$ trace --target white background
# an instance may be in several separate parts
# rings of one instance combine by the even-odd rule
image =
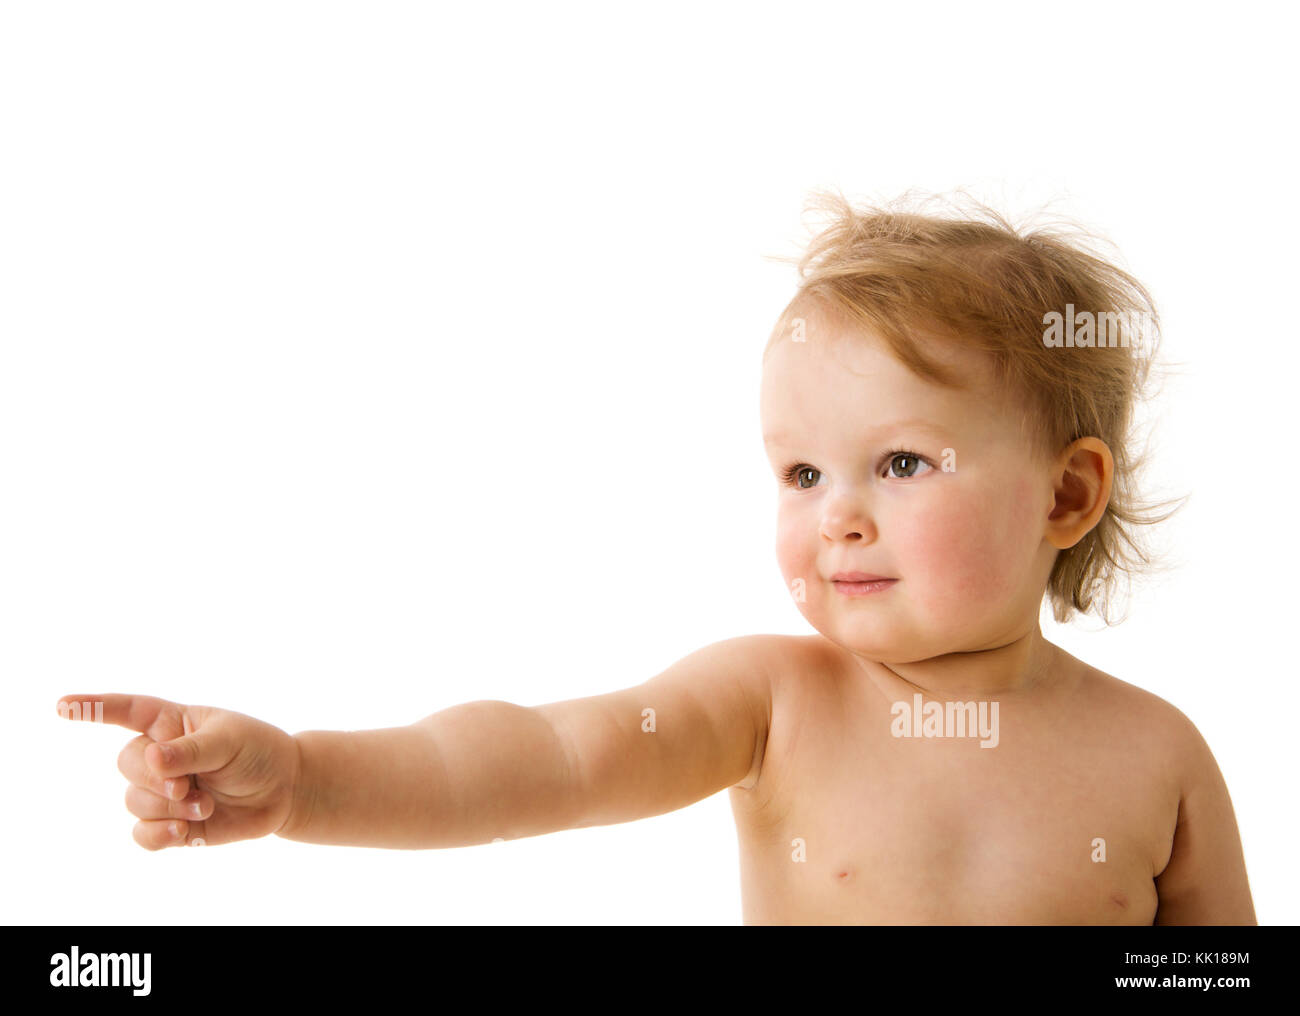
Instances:
[[[862,199],[962,188],[1016,216],[1046,204],[1109,238],[1159,301],[1173,374],[1152,414],[1159,427],[1150,490],[1193,497],[1164,533],[1171,568],[1139,589],[1125,624],[1046,629],[1070,652],[1179,706],[1211,744],[1234,798],[1260,923],[1297,922],[1294,610],[1295,237],[1294,62],[1280,4],[1193,11],[1179,5],[954,4],[946,9],[799,2],[777,4],[503,5],[223,3],[6,4],[0,20],[0,667],[11,702],[4,754],[3,921],[14,923],[740,923],[737,845],[726,793],[660,818],[480,847],[415,852],[329,847],[272,839],[151,853],[135,845],[115,758],[131,732],[60,720],[59,695],[119,691],[229,707],[294,731],[398,726],[465,700],[495,698],[533,705],[639,684],[698,647],[739,634],[810,631],[784,589],[774,556],[775,484],[762,453],[757,414],[761,348],[796,279],[787,263],[809,236],[801,206],[819,185]]]

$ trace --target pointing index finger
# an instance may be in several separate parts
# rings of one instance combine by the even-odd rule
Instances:
[[[57,706],[60,715],[72,720],[91,721],[118,725],[151,736],[157,736],[150,732],[160,719],[165,718],[169,710],[179,711],[179,707],[169,701],[150,696],[111,694],[86,694],[61,696]]]

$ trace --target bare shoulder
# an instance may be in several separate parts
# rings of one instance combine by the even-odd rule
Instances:
[[[712,644],[698,651],[730,664],[724,671],[741,677],[751,684],[753,692],[770,701],[775,690],[787,675],[814,666],[826,667],[831,663],[834,647],[821,636],[801,636],[778,634],[753,634],[726,639]]]
[[[692,655],[711,658],[717,663],[710,670],[739,683],[753,711],[762,716],[761,731],[764,737],[770,727],[773,707],[787,675],[806,667],[817,651],[816,643],[826,641],[818,636],[809,637],[778,634],[752,634],[728,639],[712,644]]]
[[[1177,774],[1180,782],[1186,773],[1204,766],[1208,748],[1194,724],[1180,709],[1155,693],[1101,671],[1079,661],[1075,661],[1084,670],[1077,689],[1098,711],[1098,715],[1117,730],[1130,734],[1141,734],[1139,746],[1159,754],[1166,770]]]
[[[784,697],[783,690],[792,686],[792,676],[827,672],[834,662],[827,647],[834,648],[821,635],[801,636],[778,634],[756,634],[737,637],[713,644],[698,652],[715,656],[724,665],[713,668],[716,673],[732,675],[739,685],[755,717],[756,743],[751,765],[744,779],[734,785],[737,790],[750,791],[755,789],[767,758],[775,715]]]
[[[810,676],[820,674],[832,677],[852,671],[851,655],[818,633],[804,636],[763,636],[781,640],[773,645],[773,659],[778,665],[775,671],[776,691],[784,680],[796,679],[801,683],[806,682]]]
[[[1098,715],[1112,724],[1132,752],[1138,752],[1143,769],[1167,779],[1176,807],[1164,855],[1154,871],[1159,901],[1155,924],[1236,925],[1256,923],[1238,827],[1229,792],[1216,758],[1196,725],[1182,710],[1157,695],[1090,667],[1078,686],[1080,692],[1102,707]]]
[[[764,756],[772,718],[774,689],[794,652],[793,637],[775,634],[753,634],[733,637],[709,644],[689,654],[641,686],[639,690],[666,703],[682,705],[684,700],[689,700],[692,713],[699,717],[701,729],[715,731],[718,742],[737,739],[744,730],[754,747],[746,757],[747,769],[735,785],[748,790],[755,784]]]
[[[728,638],[709,644],[685,657],[680,663],[704,664],[702,671],[714,676],[717,681],[738,683],[749,700],[763,712],[769,712],[773,685],[788,666],[788,662],[797,651],[797,637],[777,634],[753,634]]]

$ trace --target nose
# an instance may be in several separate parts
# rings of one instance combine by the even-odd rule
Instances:
[[[847,541],[868,544],[875,542],[878,537],[878,530],[862,498],[853,496],[848,492],[840,492],[827,499],[822,516],[820,529],[822,537],[832,542]]]

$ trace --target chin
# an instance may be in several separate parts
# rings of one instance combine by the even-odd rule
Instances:
[[[873,662],[893,666],[919,663],[945,654],[943,650],[917,652],[914,646],[908,652],[900,647],[872,645],[850,645],[844,646],[856,655]]]
[[[903,664],[919,662],[953,650],[909,635],[901,636],[897,628],[887,633],[867,630],[867,625],[855,630],[842,624],[814,625],[823,636],[844,650],[872,661],[887,664]]]

